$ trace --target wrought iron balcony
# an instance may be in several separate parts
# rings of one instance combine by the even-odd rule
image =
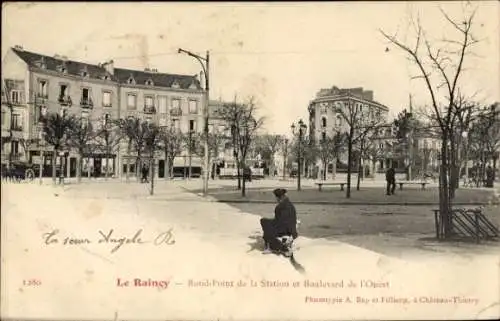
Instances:
[[[37,98],[48,99],[48,94],[44,93],[37,93]]]
[[[81,98],[80,102],[80,106],[83,108],[88,108],[92,109],[93,107],[93,102],[91,98]]]
[[[156,108],[153,106],[146,106],[145,104],[144,109],[144,113],[147,114],[155,114],[156,112]]]
[[[58,99],[59,104],[63,106],[70,106],[72,105],[72,101],[70,96],[60,96]]]
[[[180,116],[182,115],[182,111],[181,108],[174,108],[176,109],[171,109],[170,111],[170,115],[173,116]]]

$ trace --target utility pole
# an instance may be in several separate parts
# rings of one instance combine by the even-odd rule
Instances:
[[[409,159],[408,174],[408,178],[411,182],[412,178],[412,174],[413,154],[413,114],[412,97],[410,93],[409,96],[409,124],[410,128],[409,133],[409,138],[408,142],[409,146],[408,145],[409,151]]]
[[[184,53],[198,60],[202,67],[203,72],[205,76],[205,105],[203,109],[203,117],[205,122],[204,127],[204,161],[203,184],[203,194],[205,197],[208,193],[209,165],[209,157],[208,136],[209,108],[209,51],[206,52],[206,57],[202,57],[189,51],[179,48],[177,53]]]
[[[4,78],[3,83],[4,89],[7,105],[9,109],[9,117],[10,121],[9,126],[9,142],[10,146],[9,150],[8,167],[10,171],[12,161],[13,153],[13,143],[12,145],[13,137],[13,127],[12,129],[13,123],[13,106],[11,101],[10,100],[10,93],[7,86],[5,79]]]

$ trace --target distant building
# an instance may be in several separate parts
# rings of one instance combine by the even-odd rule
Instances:
[[[368,119],[375,118],[387,121],[389,108],[384,105],[374,100],[373,91],[367,91],[360,87],[343,89],[334,86],[331,88],[319,90],[315,98],[310,102],[308,107],[309,115],[309,136],[312,144],[318,144],[321,139],[333,135],[337,132],[344,132],[348,130],[348,124],[340,111],[345,110],[350,106],[358,108],[364,119]],[[328,176],[335,176],[336,170],[338,166],[347,167],[347,153],[327,166]],[[321,171],[323,167],[319,160],[315,166],[316,177],[321,177]]]
[[[16,46],[8,51],[2,62],[2,163],[5,163],[12,149],[16,159],[29,162],[39,160],[41,147],[33,144],[24,150],[19,146],[20,141],[39,138],[41,129],[40,118],[50,112],[73,114],[89,121],[98,126],[102,125],[105,121],[133,116],[156,123],[161,126],[172,125],[184,133],[201,131],[203,127],[202,114],[202,107],[204,103],[204,93],[196,76],[169,74],[159,72],[155,69],[137,70],[115,68],[113,60],[100,64],[92,64],[70,60],[62,55],[49,56],[24,50],[21,46]],[[104,170],[116,175],[135,171],[135,157],[126,154],[127,150],[123,144],[114,154],[107,155],[101,151],[95,151],[85,157],[91,160],[83,166],[97,176],[103,175]],[[74,176],[76,171],[77,155],[74,150],[70,150],[68,157],[67,176]],[[162,178],[165,159],[165,155],[159,155],[158,174]],[[50,165],[52,152],[48,147],[44,147],[46,158],[46,165]],[[187,156],[185,150],[179,158],[184,160]],[[12,127],[13,139],[6,139],[9,135]],[[130,166],[126,167],[127,158]],[[184,162],[176,160],[176,164]]]

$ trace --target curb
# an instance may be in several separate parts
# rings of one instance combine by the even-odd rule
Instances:
[[[430,202],[342,202],[320,201],[293,201],[294,204],[311,205],[338,205],[347,206],[351,205],[355,206],[359,205],[374,206],[379,206],[383,205],[390,206],[439,206],[438,202],[434,203]],[[206,200],[209,201],[221,203],[240,203],[271,204],[275,204],[275,201],[267,200],[225,200],[222,199],[218,200]],[[463,206],[471,206],[494,205],[500,205],[500,202],[494,202],[490,203],[484,202],[457,202],[452,205]]]

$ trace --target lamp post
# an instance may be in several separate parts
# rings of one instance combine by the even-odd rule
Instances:
[[[179,48],[177,53],[183,53],[195,58],[201,64],[202,68],[205,78],[205,107],[203,110],[203,116],[205,121],[204,128],[204,161],[203,184],[203,195],[206,196],[208,192],[209,165],[209,161],[208,134],[208,123],[209,117],[208,113],[209,103],[209,51],[206,52],[206,57],[202,57],[189,51]]]
[[[45,164],[44,157],[44,149],[43,149],[45,144],[44,143],[44,135],[43,128],[39,133],[39,145],[40,155],[39,180],[39,184],[42,185],[43,183],[43,178],[44,162]]]
[[[464,137],[465,147],[464,145],[465,161],[465,179],[467,183],[469,179],[468,166],[468,133],[467,131],[463,131],[462,134],[463,139]]]
[[[298,169],[297,190],[300,191],[301,189],[301,174],[302,152],[302,141],[304,133],[307,128],[307,127],[301,118],[298,122],[297,126],[293,123],[292,122],[291,128],[294,135],[298,134]]]
[[[284,146],[283,159],[283,180],[287,179],[286,178],[286,165],[288,150],[288,139],[287,137],[283,137]]]

